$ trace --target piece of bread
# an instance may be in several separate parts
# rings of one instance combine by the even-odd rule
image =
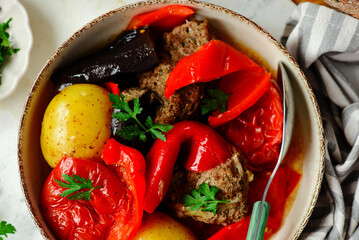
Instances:
[[[359,19],[359,0],[324,0],[324,2],[328,4],[330,6],[340,11],[348,14],[354,17]]]
[[[314,3],[320,5],[326,5],[323,0],[293,0],[294,3],[298,5],[299,4],[303,2],[309,2]]]
[[[359,19],[359,0],[293,0],[294,3],[297,4],[304,2],[311,2],[316,4],[323,5],[333,8],[350,15],[358,19]]]

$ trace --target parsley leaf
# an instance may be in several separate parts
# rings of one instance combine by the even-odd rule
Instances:
[[[139,137],[141,141],[145,142],[147,140],[146,133],[143,129],[141,129],[139,125],[130,125],[125,127],[116,133],[118,134],[118,135],[127,140],[131,140],[137,137]]]
[[[202,211],[206,211],[213,212],[213,214],[216,214],[217,207],[218,203],[227,203],[231,202],[229,201],[216,200],[215,196],[219,190],[218,188],[214,186],[210,187],[207,183],[203,183],[199,186],[198,190],[193,189],[191,192],[192,196],[188,195],[190,194],[185,194],[183,198],[181,199],[181,203],[186,207],[190,207],[189,210],[194,211],[202,209]]]
[[[91,194],[93,190],[98,188],[102,188],[103,186],[94,187],[92,186],[92,182],[90,179],[86,179],[77,175],[72,175],[72,177],[66,174],[62,174],[62,176],[66,182],[63,182],[59,180],[55,179],[54,180],[60,187],[65,188],[69,188],[60,194],[61,197],[66,197],[69,199],[73,200],[77,200],[81,199],[86,201],[90,201],[91,199]],[[82,189],[87,189],[87,191],[77,192],[80,190],[84,190]]]
[[[115,112],[112,117],[121,121],[124,122],[128,121],[130,119],[134,119],[136,122],[136,124],[127,126],[117,132],[118,135],[127,140],[131,140],[137,137],[144,142],[147,140],[146,133],[150,133],[153,138],[156,139],[158,138],[164,141],[166,140],[165,136],[162,132],[167,132],[174,127],[171,125],[158,123],[154,124],[150,116],[148,116],[144,125],[138,120],[137,115],[141,113],[143,109],[140,106],[139,99],[138,97],[133,100],[133,108],[132,110],[123,94],[117,95],[109,92],[109,98],[114,108],[121,110],[122,111]]]
[[[227,109],[227,101],[230,94],[227,94],[217,88],[218,89],[208,89],[208,94],[210,98],[205,98],[207,99],[202,100],[202,104],[201,109],[202,115],[206,114],[209,112],[219,109],[220,113],[222,113],[226,111]]]
[[[148,130],[151,134],[154,139],[158,138],[164,141],[166,141],[165,135],[161,133],[163,132],[167,132],[173,128],[173,126],[171,125],[162,124],[156,123],[158,124],[153,124],[152,118],[148,116],[146,120],[145,125],[148,129]]]
[[[10,40],[10,34],[6,31],[9,27],[9,23],[13,20],[12,19],[11,17],[9,20],[5,22],[0,24],[0,74],[6,58],[6,57],[12,55],[20,50],[21,49],[15,48],[14,49],[11,45],[12,43]],[[1,84],[1,74],[0,76],[0,86]]]
[[[14,234],[16,232],[16,228],[11,224],[9,224],[5,221],[1,221],[0,224],[0,235],[4,235],[2,236],[8,237],[7,234]],[[0,236],[0,240],[2,240],[4,239]]]

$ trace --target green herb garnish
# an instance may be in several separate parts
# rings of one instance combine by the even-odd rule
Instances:
[[[222,113],[226,111],[227,109],[227,101],[230,94],[227,94],[217,88],[218,89],[208,89],[208,94],[210,98],[205,98],[207,99],[202,100],[202,104],[201,109],[202,115],[206,114],[209,112],[219,109],[219,112]]]
[[[6,31],[9,27],[9,23],[10,23],[12,19],[11,17],[8,21],[0,24],[0,73],[1,73],[6,57],[12,55],[20,50],[21,49],[15,48],[14,49],[11,45],[12,43],[10,40],[10,34]],[[1,74],[0,76],[0,86],[1,84]]]
[[[218,203],[228,203],[231,201],[226,201],[218,200],[214,197],[219,190],[217,187],[213,186],[210,187],[207,183],[203,183],[199,186],[198,190],[193,189],[191,192],[192,196],[188,195],[190,194],[185,194],[181,201],[182,204],[187,207],[192,211],[198,210],[207,211],[213,212],[213,214],[216,214],[217,207]]]
[[[1,221],[0,224],[0,240],[4,240],[3,239],[1,236],[1,235],[6,237],[6,238],[8,237],[7,234],[14,234],[16,232],[16,228],[11,224],[9,224],[5,221]]]
[[[126,100],[125,96],[122,94],[119,96],[115,94],[109,93],[109,98],[112,103],[114,108],[121,110],[121,111],[116,112],[111,116],[123,122],[125,122],[133,118],[136,122],[136,124],[127,126],[121,130],[117,132],[117,134],[127,140],[131,140],[137,137],[142,141],[146,142],[147,138],[145,134],[150,133],[153,138],[156,139],[158,138],[164,141],[166,140],[165,136],[162,132],[167,132],[173,128],[173,125],[163,124],[159,124],[161,123],[154,124],[150,116],[148,116],[144,124],[143,124],[138,120],[137,115],[141,113],[143,109],[140,107],[139,98],[133,99],[133,110],[129,105],[129,104]]]
[[[69,188],[60,194],[61,197],[66,197],[69,199],[73,200],[77,200],[81,199],[86,201],[90,201],[91,199],[91,194],[93,190],[98,188],[102,188],[103,186],[94,187],[92,186],[92,182],[90,179],[86,179],[77,175],[72,175],[72,177],[66,174],[62,174],[63,179],[67,182],[63,182],[59,180],[55,179],[54,179],[56,183],[58,183],[60,187],[67,188]],[[77,192],[81,190],[85,190],[83,189],[87,189],[87,191],[83,191],[79,192]],[[74,194],[75,192],[79,193]]]

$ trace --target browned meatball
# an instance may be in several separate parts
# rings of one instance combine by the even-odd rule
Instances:
[[[161,99],[162,105],[158,110],[154,122],[159,123],[171,124],[177,121],[192,119],[198,111],[200,103],[204,96],[204,87],[202,84],[198,83],[187,86],[179,90],[168,99],[164,98],[165,86],[166,82],[170,73],[180,59],[193,53],[199,49],[203,45],[209,42],[213,37],[209,29],[209,24],[207,20],[200,22],[195,20],[191,20],[173,29],[172,32],[166,33],[163,38],[164,44],[164,51],[161,62],[156,68],[148,72],[139,75],[140,83],[140,87],[143,88],[148,89],[156,94]]]
[[[236,222],[248,215],[248,203],[247,203],[249,183],[253,178],[253,174],[243,166],[243,162],[244,156],[238,152],[234,152],[231,158],[224,163],[210,170],[196,173],[188,171],[182,168],[177,168],[172,177],[170,188],[165,199],[165,204],[167,204],[179,218],[190,217],[198,221],[210,224],[215,224],[228,225]],[[219,190],[216,196],[218,200],[230,201],[230,203],[218,204],[216,213],[204,211],[192,211],[181,203],[180,202],[185,193],[190,194],[192,189],[197,189],[202,183],[206,183],[210,186],[216,186]]]

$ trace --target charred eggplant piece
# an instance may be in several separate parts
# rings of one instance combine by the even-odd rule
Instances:
[[[156,109],[159,107],[160,103],[156,96],[147,89],[135,88],[130,88],[121,92],[129,103],[130,107],[133,108],[133,100],[139,96],[140,105],[143,109],[141,113],[137,117],[140,122],[145,122],[147,117],[149,116],[153,119],[155,117]],[[146,143],[136,138],[132,140],[128,140],[123,138],[116,133],[121,130],[127,126],[130,126],[136,124],[135,120],[131,119],[125,122],[121,122],[119,119],[112,118],[111,126],[112,136],[114,138],[119,142],[123,144],[134,148],[140,151],[144,156],[149,151],[155,139],[148,137]],[[114,113],[122,110],[118,109],[114,109]]]
[[[52,80],[56,87],[58,87],[64,84],[85,83],[92,83],[99,84],[108,81],[116,81],[118,76],[130,73],[140,73],[149,70],[159,63],[158,57],[155,51],[155,45],[150,35],[150,32],[148,28],[136,29],[138,30],[126,31],[123,33],[109,46],[90,55],[75,63],[61,69],[55,72],[52,77]]]

